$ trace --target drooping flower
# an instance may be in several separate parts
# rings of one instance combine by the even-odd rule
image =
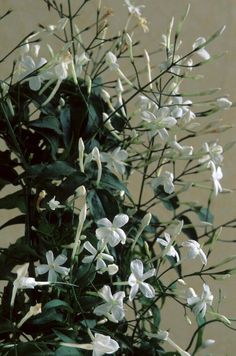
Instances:
[[[96,236],[102,243],[106,244],[108,243],[111,247],[115,247],[117,244],[122,243],[120,244],[125,244],[126,240],[126,236],[125,232],[121,229],[129,220],[129,219],[128,215],[124,214],[119,214],[114,217],[113,222],[106,218],[103,218],[97,221],[97,225],[99,226],[96,230]]]
[[[161,340],[166,341],[172,347],[182,356],[192,356],[187,352],[185,351],[172,340],[169,336],[169,332],[163,330],[159,330],[157,334],[157,338]],[[152,335],[151,333],[151,336],[155,336],[154,334]]]
[[[166,232],[164,232],[164,239],[158,238],[156,240],[160,245],[164,246],[163,256],[164,255],[170,256],[176,259],[178,263],[180,259],[179,256],[179,255],[175,248],[174,249],[173,243],[171,239],[169,234]]]
[[[215,196],[217,196],[219,192],[222,192],[222,187],[220,183],[220,181],[223,177],[223,175],[221,167],[217,167],[217,169],[215,165],[213,162],[210,162],[210,164],[212,172],[212,177],[214,189]]]
[[[201,297],[197,296],[197,295],[194,290],[195,289],[190,288],[188,289],[187,294],[187,304],[192,307],[192,310],[196,316],[197,315],[200,314],[202,318],[203,317],[205,316],[207,308],[207,304],[211,306],[213,301],[214,297],[212,294],[208,285],[204,283],[203,286],[203,291]]]
[[[125,292],[118,292],[112,295],[111,290],[109,286],[106,285],[98,292],[99,296],[106,302],[94,308],[94,313],[99,316],[103,315],[109,319],[111,321],[116,323],[124,318],[125,315],[124,310],[123,304],[123,300],[125,296]]]
[[[202,263],[205,265],[207,264],[207,259],[206,255],[202,249],[200,245],[197,241],[193,240],[187,240],[182,243],[182,246],[186,247],[188,250],[187,257],[190,259],[195,259],[198,255],[200,258]]]
[[[116,173],[123,174],[125,173],[125,166],[127,165],[124,161],[128,158],[128,154],[126,150],[122,149],[120,148],[122,147],[117,147],[117,148],[110,152],[101,152],[101,161],[106,163],[107,168],[112,171],[114,170]]]
[[[162,185],[165,192],[169,194],[173,193],[175,188],[173,182],[174,178],[173,173],[169,172],[170,171],[166,171],[156,178],[153,179],[151,184],[154,191],[158,188],[158,186]]]
[[[200,163],[205,164],[206,162],[206,166],[209,168],[211,164],[210,162],[212,162],[217,166],[221,164],[223,160],[223,147],[217,144],[216,142],[209,144],[206,141],[203,145],[202,150],[203,151],[202,153],[203,155],[199,160]]]
[[[207,50],[203,46],[206,41],[207,40],[203,37],[198,37],[200,38],[197,38],[193,44],[193,49],[197,49],[196,53],[204,60],[206,60],[210,59],[210,55]],[[201,45],[202,47],[198,49],[196,48],[200,47]]]
[[[51,250],[46,253],[47,264],[42,264],[36,267],[36,272],[39,274],[44,274],[48,272],[48,281],[52,283],[56,282],[59,274],[64,277],[68,275],[70,269],[66,267],[62,267],[61,265],[62,265],[66,262],[67,258],[65,255],[61,254],[56,257],[56,259],[54,259],[54,255],[52,251]]]
[[[15,305],[14,304],[15,299],[16,295],[18,289],[33,289],[38,285],[47,285],[50,283],[46,282],[40,282],[35,280],[35,278],[31,277],[27,277],[28,271],[29,263],[25,263],[25,264],[18,266],[18,268],[13,272],[17,274],[17,278],[15,279],[13,283],[13,287],[11,301],[11,306]]]
[[[33,306],[31,306],[29,310],[26,314],[20,321],[17,325],[18,328],[20,328],[27,320],[33,316],[35,316],[40,313],[42,312],[42,308],[41,310],[42,305],[41,303],[37,303]]]
[[[131,287],[129,298],[130,301],[132,301],[136,295],[139,290],[143,293],[146,298],[154,298],[155,294],[155,289],[149,284],[143,281],[155,275],[156,271],[155,269],[152,269],[147,272],[143,273],[143,264],[141,260],[136,259],[132,261],[130,265],[131,271],[132,272],[130,276],[129,275],[128,283]]]
[[[113,54],[110,50],[109,53],[108,51],[105,58],[106,62],[106,63],[109,67],[110,70],[115,70],[119,69],[119,66],[117,62],[117,58],[114,53]]]

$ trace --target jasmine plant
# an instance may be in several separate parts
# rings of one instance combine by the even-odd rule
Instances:
[[[40,355],[71,356],[86,355],[101,356],[105,354],[128,355],[195,355],[201,348],[213,345],[214,339],[205,340],[205,330],[215,322],[221,322],[222,326],[234,330],[233,318],[219,314],[220,298],[212,294],[215,279],[230,277],[235,271],[234,255],[216,263],[212,262],[215,245],[220,243],[220,235],[227,236],[226,227],[236,227],[236,219],[220,224],[213,220],[212,206],[219,194],[230,192],[223,186],[223,155],[230,145],[223,147],[214,135],[207,142],[205,134],[215,133],[215,113],[221,110],[228,110],[232,104],[228,97],[212,89],[195,93],[183,91],[182,84],[197,77],[201,66],[210,64],[214,58],[207,46],[219,36],[223,35],[224,28],[219,29],[211,37],[194,39],[188,51],[182,50],[181,32],[189,9],[180,21],[171,20],[168,31],[160,38],[158,52],[161,59],[158,64],[155,54],[142,49],[136,38],[136,29],[148,30],[148,22],[144,15],[146,7],[129,0],[120,1],[127,11],[127,20],[122,30],[115,34],[108,27],[111,11],[103,7],[102,0],[84,0],[76,1],[42,0],[42,5],[58,14],[58,22],[54,24],[41,24],[38,29],[27,36],[9,53],[3,56],[2,61],[10,60],[10,54],[15,53],[15,60],[9,75],[0,81],[0,136],[4,144],[0,152],[0,186],[2,190],[0,209],[17,209],[18,213],[0,227],[23,224],[25,232],[6,248],[0,248],[0,279],[5,282],[1,294],[0,317],[0,353],[5,356],[18,355]],[[182,308],[184,317],[195,326],[192,338],[180,346],[178,340],[173,341],[162,325],[166,299]],[[90,4],[95,7],[93,23],[79,28],[79,18]],[[207,203],[196,201],[192,193],[202,190],[207,194]],[[47,44],[48,36],[60,42],[60,50],[56,52],[52,45]],[[198,296],[192,286],[199,278],[204,291]],[[219,124],[217,130],[222,133],[226,127]],[[135,195],[132,191],[134,181],[138,187]],[[194,268],[189,273],[187,262]],[[172,320],[168,322],[173,335]],[[8,13],[0,18],[6,20]]]

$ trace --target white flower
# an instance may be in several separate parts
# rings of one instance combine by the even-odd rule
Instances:
[[[125,244],[126,240],[126,235],[124,231],[120,228],[123,226],[129,221],[129,219],[128,215],[124,214],[119,214],[114,217],[113,222],[112,222],[106,218],[103,218],[96,222],[99,227],[96,230],[96,237],[104,243],[109,243],[109,244],[112,248],[121,242],[121,244]]]
[[[151,135],[154,136],[158,133],[158,134],[163,141],[167,140],[169,136],[167,129],[172,127],[176,125],[177,121],[174,117],[172,117],[170,113],[170,109],[167,107],[158,108],[157,104],[153,104],[152,111],[144,111],[141,113],[141,117],[145,122],[144,126],[148,128],[151,132]]]
[[[38,58],[38,55],[40,46],[38,45],[32,47],[32,51],[34,55],[34,58],[27,53],[27,54],[22,55],[18,65],[18,69],[19,75],[18,79],[21,80],[25,78],[25,80],[29,82],[29,86],[31,90],[38,91],[41,87],[41,85],[44,79],[42,75],[38,73],[38,70],[47,63],[46,59],[42,57]],[[28,52],[30,47],[27,43],[25,46],[26,50],[25,52]],[[32,76],[29,75],[32,74]]]
[[[206,255],[202,249],[200,245],[197,241],[193,240],[188,240],[182,243],[182,245],[188,249],[187,257],[190,259],[195,259],[198,255],[200,258],[202,263],[205,265],[207,264],[207,259]]]
[[[155,269],[152,269],[145,273],[143,273],[143,264],[141,260],[136,259],[132,261],[130,265],[131,271],[132,272],[130,276],[129,275],[128,283],[131,287],[129,298],[130,301],[132,301],[136,295],[139,289],[140,289],[146,298],[154,298],[155,296],[155,289],[149,284],[143,281],[155,275],[156,271]]]
[[[84,65],[86,65],[90,60],[89,58],[85,52],[83,52],[80,56],[76,55],[75,60],[75,69],[77,77],[79,77],[80,76]]]
[[[206,60],[210,59],[210,55],[207,50],[203,47],[202,47],[195,52],[204,60]],[[196,49],[201,46],[206,42],[206,39],[204,37],[200,37],[198,38],[197,38],[193,44],[193,49]]]
[[[172,340],[169,336],[169,332],[163,330],[159,330],[157,334],[157,338],[164,341],[168,342],[170,346],[171,346],[182,356],[192,356],[187,352],[185,351]],[[152,335],[151,333],[151,336],[155,336],[154,334]]]
[[[211,165],[212,164],[209,162],[213,162],[217,166],[221,164],[223,160],[223,154],[222,156],[223,151],[223,147],[219,145],[215,142],[211,144],[208,144],[206,141],[203,145],[203,158],[202,156],[199,160],[200,163],[206,163],[206,167],[207,165],[208,169]]]
[[[55,195],[48,203],[49,206],[52,211],[53,209],[53,211],[58,208],[63,207],[61,206],[59,201],[55,200]]]
[[[88,241],[86,241],[83,246],[91,255],[89,256],[85,256],[82,261],[84,263],[91,263],[96,261],[96,270],[97,272],[102,274],[103,273],[107,270],[109,272],[108,268],[110,265],[107,266],[105,262],[106,261],[113,263],[114,261],[114,257],[108,254],[95,249],[95,247]],[[116,273],[114,273],[108,273],[111,274],[111,275]]]
[[[29,310],[26,314],[20,321],[17,325],[18,328],[20,328],[27,320],[33,316],[35,316],[40,313],[42,312],[41,306],[43,305],[40,303],[38,303],[33,306],[31,306]]]
[[[113,295],[112,296],[111,290],[109,286],[105,285],[98,293],[101,298],[105,301],[105,303],[98,306],[94,309],[94,313],[99,316],[103,315],[109,319],[111,321],[116,323],[124,318],[125,314],[124,312],[123,301],[125,294],[124,292],[118,292]]]
[[[69,272],[70,269],[65,267],[61,267],[61,265],[62,265],[66,262],[67,258],[66,256],[61,254],[56,257],[56,259],[54,259],[54,255],[52,251],[51,250],[46,253],[47,264],[42,264],[36,267],[36,272],[39,274],[44,274],[48,272],[48,281],[52,283],[57,281],[58,274],[60,274],[63,276],[67,276]]]
[[[196,315],[200,314],[202,318],[203,317],[205,316],[207,308],[207,305],[212,305],[213,299],[214,298],[212,294],[208,285],[207,284],[203,284],[203,291],[201,297],[197,296],[195,292],[192,288],[189,288],[187,292],[187,304],[192,307],[192,309],[195,315]]]
[[[189,100],[183,101],[183,97],[179,96],[181,95],[177,95],[172,98],[171,103],[170,109],[171,111],[171,115],[176,118],[182,118],[190,109],[188,108],[192,105],[192,101]]]
[[[117,58],[113,53],[109,51],[110,52],[106,53],[106,58],[105,56],[106,63],[109,67],[110,70],[115,70],[119,69],[119,66],[117,62]]]
[[[223,173],[222,172],[221,167],[217,167],[217,169],[215,165],[213,162],[210,162],[210,164],[212,172],[212,177],[214,188],[214,192],[216,197],[220,191],[221,192],[223,191],[222,187],[220,183],[220,181],[223,177]]]
[[[106,336],[102,334],[96,333],[95,332],[95,336],[92,342],[93,350],[92,356],[101,356],[105,354],[112,354],[116,352],[119,348],[119,344],[109,336]]]
[[[163,246],[164,246],[164,250],[163,255],[172,256],[170,257],[176,258],[177,262],[180,260],[179,255],[175,248],[173,247],[172,242],[170,236],[167,232],[164,232],[164,239],[158,238],[156,239],[156,243],[157,242]]]
[[[223,98],[219,98],[216,100],[217,106],[221,109],[226,110],[230,108],[232,106],[232,102],[230,101],[226,98],[222,97]]]
[[[151,184],[154,191],[156,190],[158,186],[162,185],[164,190],[167,194],[170,194],[174,192],[175,188],[173,182],[174,177],[172,172],[166,171],[163,173],[158,177],[153,179]]]
[[[15,299],[16,295],[18,289],[34,289],[35,286],[40,285],[47,285],[50,283],[46,282],[39,282],[35,281],[35,278],[31,277],[27,277],[28,271],[29,263],[25,263],[25,264],[18,266],[15,273],[17,274],[17,278],[14,280],[13,284],[13,288],[11,300],[11,306],[15,305],[14,304]]]
[[[192,155],[193,151],[193,146],[183,146],[178,142],[177,141],[176,134],[173,139],[169,141],[169,144],[172,149],[178,154],[181,156],[188,158]]]
[[[129,13],[138,17],[140,17],[142,15],[141,12],[141,8],[143,8],[146,6],[142,5],[136,6],[132,4],[133,3],[129,0],[123,0],[125,1],[125,5],[127,5]]]
[[[119,348],[119,344],[109,336],[106,336],[102,334],[96,333],[95,332],[95,336],[92,335],[90,330],[89,329],[89,333],[92,339],[92,343],[88,344],[84,344],[70,343],[61,342],[60,345],[67,347],[74,348],[76,348],[88,350],[92,350],[92,356],[101,356],[105,354],[112,354],[116,352]]]
[[[106,167],[110,170],[112,171],[113,170],[117,173],[124,174],[125,172],[125,167],[126,163],[124,161],[128,158],[128,154],[126,150],[122,149],[119,147],[118,147],[111,152],[102,152],[101,155],[101,161],[106,163]]]

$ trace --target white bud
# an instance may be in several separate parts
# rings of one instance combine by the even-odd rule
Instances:
[[[216,100],[217,106],[221,109],[225,110],[229,109],[232,105],[232,102],[230,101],[226,98],[222,97],[223,98],[220,98]]]
[[[119,269],[117,265],[115,264],[112,264],[108,265],[108,269],[107,267],[109,275],[113,275],[117,273]]]
[[[141,225],[143,229],[150,224],[151,218],[152,218],[152,214],[151,213],[147,213],[143,218],[141,222]]]
[[[215,342],[215,340],[213,339],[208,339],[204,341],[203,342],[201,346],[202,348],[206,348],[214,344]]]

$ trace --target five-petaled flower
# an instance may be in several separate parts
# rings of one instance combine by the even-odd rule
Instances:
[[[123,319],[125,315],[124,310],[123,304],[123,300],[125,296],[125,292],[121,291],[116,293],[112,295],[111,290],[109,286],[106,285],[98,292],[99,296],[106,302],[94,308],[94,313],[99,316],[103,315],[109,319],[111,321],[117,323]]]
[[[121,229],[129,220],[129,219],[128,215],[124,214],[119,214],[114,217],[113,222],[106,218],[103,218],[97,221],[97,225],[99,226],[96,230],[96,236],[102,243],[107,244],[107,243],[112,247],[114,247],[120,243],[125,245],[126,240],[126,236],[125,232]]]
[[[57,280],[58,274],[62,275],[63,277],[68,275],[70,269],[66,267],[62,267],[61,265],[62,265],[67,261],[67,257],[65,255],[61,254],[56,257],[56,259],[54,259],[54,255],[52,251],[51,250],[46,253],[47,264],[42,264],[36,267],[36,272],[39,274],[44,274],[48,272],[48,281],[52,283],[56,282]]]
[[[131,271],[132,272],[130,276],[129,275],[128,283],[131,287],[130,293],[129,296],[129,300],[132,301],[136,295],[139,289],[140,289],[146,298],[154,298],[155,294],[155,289],[149,284],[143,281],[155,275],[156,271],[155,269],[152,269],[144,273],[143,272],[143,264],[141,260],[136,259],[132,261],[130,265]]]
[[[173,243],[171,239],[169,234],[166,232],[164,232],[164,239],[158,238],[156,240],[160,245],[164,246],[163,256],[164,255],[170,256],[176,258],[177,262],[179,262],[180,258],[178,253],[172,244]]]
[[[154,191],[161,185],[166,193],[169,194],[173,193],[175,189],[174,182],[173,184],[174,177],[172,172],[166,171],[165,171],[156,178],[153,179],[151,184]]]
[[[192,307],[192,310],[196,316],[197,315],[200,314],[202,318],[203,317],[206,315],[207,305],[210,305],[211,307],[213,300],[214,296],[212,294],[208,285],[204,283],[203,286],[203,291],[201,297],[197,296],[194,290],[195,289],[190,288],[188,289],[187,294],[187,304]]]

